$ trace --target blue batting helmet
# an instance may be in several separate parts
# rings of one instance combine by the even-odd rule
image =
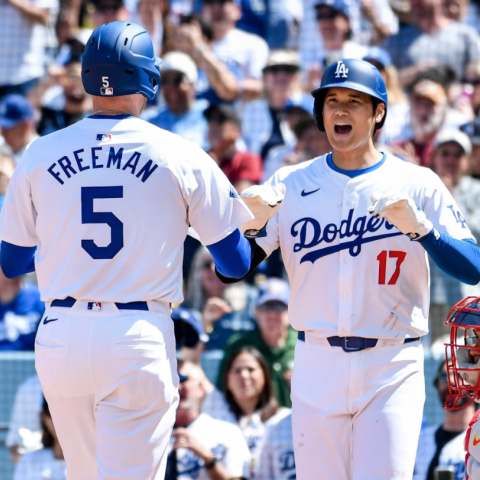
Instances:
[[[325,131],[323,119],[323,106],[328,89],[333,88],[346,88],[365,93],[385,104],[385,110],[387,107],[387,92],[385,83],[378,69],[368,62],[356,59],[347,59],[337,61],[326,68],[322,78],[320,87],[312,91],[312,95],[315,99],[313,112],[319,131]],[[376,125],[375,130],[382,128],[386,118],[387,110],[381,122]]]
[[[159,66],[162,60],[155,56],[151,38],[144,28],[131,22],[115,21],[101,26],[94,31],[87,42],[82,59],[82,80],[86,92],[95,96],[121,96],[139,93],[151,100],[155,98],[160,82],[160,73]]]

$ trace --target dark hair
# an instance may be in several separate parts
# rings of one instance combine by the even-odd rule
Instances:
[[[209,41],[213,41],[213,30],[210,24],[204,18],[197,14],[192,14],[188,15],[181,15],[179,21],[180,25],[186,24],[190,24],[195,21],[199,23],[201,30],[203,36]]]
[[[45,449],[46,448],[53,448],[53,447],[55,443],[55,439],[44,423],[42,416],[41,415],[42,438],[42,443]],[[45,398],[44,399],[43,405],[41,413],[47,415],[51,417],[48,404]]]
[[[243,353],[247,353],[251,355],[255,358],[263,372],[265,381],[264,386],[258,400],[256,407],[256,411],[260,413],[261,420],[264,422],[273,416],[278,410],[278,404],[274,395],[270,367],[261,353],[255,348],[251,346],[243,346],[233,351],[226,361],[225,368],[223,374],[223,392],[230,409],[238,420],[243,414],[243,412],[235,400],[233,395],[228,388],[228,376],[232,368],[234,362],[237,357]]]
[[[439,84],[446,90],[451,84],[455,82],[456,78],[456,73],[451,67],[447,66],[437,66],[426,70],[419,73],[415,78],[410,87],[412,90],[416,84],[423,80],[429,80]]]
[[[302,137],[310,128],[316,128],[316,124],[315,120],[312,116],[307,114],[304,118],[301,119],[295,124],[293,128],[293,132],[296,138],[298,139]]]

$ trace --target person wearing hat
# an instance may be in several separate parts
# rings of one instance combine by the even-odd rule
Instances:
[[[287,311],[290,292],[289,284],[285,281],[277,278],[270,278],[261,285],[255,311],[255,320],[259,329],[232,337],[225,348],[224,358],[221,364],[217,380],[217,389],[222,390],[223,386],[222,381],[227,359],[231,353],[244,346],[251,346],[257,349],[263,355],[270,366],[275,396],[280,406],[291,407],[290,392],[290,379],[293,368],[294,352],[297,339],[297,334],[289,325],[288,315]]]
[[[461,130],[468,135],[472,144],[471,164],[470,169],[470,175],[474,178],[480,180],[480,117],[475,117],[474,121],[466,124],[461,127]]]
[[[263,89],[262,70],[266,63],[269,52],[267,43],[259,36],[236,28],[236,24],[242,13],[239,0],[203,0],[201,14],[204,20],[211,24],[213,35],[212,52],[216,57],[227,65],[237,65],[240,69],[241,80],[239,81],[242,98],[246,100],[257,98],[261,95]]]
[[[260,155],[265,159],[269,150],[278,145],[296,143],[293,133],[285,120],[284,115],[288,101],[293,97],[301,97],[303,93],[301,84],[300,69],[300,62],[297,51],[289,50],[274,50],[270,54],[267,62],[263,70],[264,90],[264,98],[249,102],[242,111],[242,130],[245,141],[249,150]]]
[[[207,147],[206,137],[208,125],[203,113],[209,103],[202,99],[196,100],[195,86],[198,76],[197,68],[190,56],[181,52],[170,52],[164,56],[161,66],[161,89],[166,105],[150,108],[140,117],[158,127],[176,134],[195,143],[203,148]]]
[[[210,145],[209,154],[217,163],[238,192],[240,192],[252,185],[260,183],[263,168],[261,157],[248,151],[241,151],[237,149],[237,144],[241,137],[241,122],[239,117],[234,108],[228,105],[223,104],[221,105],[212,105],[205,110],[204,115],[208,123],[208,141]]]
[[[3,136],[12,156],[17,164],[20,160],[27,145],[39,136],[35,132],[34,117],[34,109],[32,105],[24,96],[17,94],[10,94],[0,100],[0,126]]]
[[[131,18],[129,12],[126,7],[124,0],[92,0],[91,4],[93,8],[91,11],[91,19],[95,29],[104,24],[116,21],[127,21]]]

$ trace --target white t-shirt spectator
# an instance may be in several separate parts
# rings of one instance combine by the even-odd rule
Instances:
[[[296,471],[294,455],[292,427],[291,413],[290,412],[285,416],[280,417],[276,416],[265,423],[265,435],[255,475],[255,480],[292,480],[296,479]]]
[[[41,435],[40,413],[42,409],[44,399],[39,379],[37,375],[33,375],[25,380],[18,389],[16,394],[7,436],[5,441],[6,447],[11,447],[17,445],[26,452],[30,452],[42,448]]]
[[[48,37],[48,27],[31,21],[15,7],[6,1],[2,1],[0,5],[0,85],[17,85],[43,76],[46,61],[45,53]],[[58,8],[58,0],[30,0],[38,7],[50,10],[51,17],[54,17]]]
[[[187,430],[202,444],[214,452],[217,459],[226,469],[229,473],[231,478],[250,478],[250,454],[247,445],[240,429],[236,426],[210,417],[209,415],[202,413],[198,418],[187,427]],[[204,467],[203,461],[197,457],[190,449],[180,448],[177,451],[177,462],[178,480],[209,480],[209,477]],[[169,451],[173,442],[171,440]]]
[[[248,78],[261,79],[263,74],[263,69],[266,64],[269,53],[268,45],[261,37],[238,29],[233,29],[225,35],[225,37],[214,42],[212,46],[212,50],[218,58],[228,65],[234,65],[238,66],[243,78]]]
[[[66,480],[66,464],[65,460],[56,459],[53,454],[53,450],[49,448],[44,448],[34,452],[28,453],[22,456],[16,468],[14,476],[14,480]]]

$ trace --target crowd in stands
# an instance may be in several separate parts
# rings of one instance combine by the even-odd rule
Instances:
[[[161,88],[155,100],[147,103],[142,119],[200,145],[211,156],[238,191],[267,180],[280,168],[308,161],[332,151],[326,134],[317,130],[310,91],[319,86],[325,66],[344,58],[364,59],[378,68],[386,83],[389,100],[385,125],[373,138],[379,150],[435,171],[451,192],[464,216],[451,209],[457,222],[467,226],[480,241],[480,0],[4,0],[0,5],[0,210],[9,180],[30,141],[69,126],[93,114],[91,98],[84,91],[81,79],[81,60],[85,44],[96,27],[115,20],[128,20],[141,24],[153,38],[156,52],[161,58]],[[184,261],[184,302],[173,309],[177,346],[180,400],[167,463],[167,479],[251,478],[267,480],[295,479],[295,463],[292,439],[290,387],[297,336],[288,321],[289,284],[279,251],[273,253],[248,279],[229,286],[217,279],[211,254],[191,236],[186,238]],[[6,443],[16,467],[14,480],[65,479],[65,462],[38,378],[32,375],[20,385],[13,406]],[[34,276],[9,281],[0,271],[0,350],[33,351],[36,329],[44,310]],[[414,480],[433,480],[436,467],[453,465],[455,480],[464,479],[463,437],[474,407],[457,412],[446,412],[444,422],[421,430]],[[423,342],[427,350],[443,342],[443,323],[451,306],[466,295],[480,295],[480,287],[461,284],[431,263],[430,333]],[[440,401],[444,401],[448,392],[447,372],[441,364],[435,382]]]

